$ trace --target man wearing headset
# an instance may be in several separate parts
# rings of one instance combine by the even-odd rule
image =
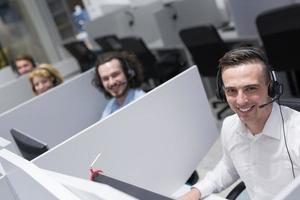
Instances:
[[[28,73],[32,71],[36,66],[36,64],[32,56],[24,54],[25,55],[20,55],[15,58],[14,61],[14,69],[19,75],[23,75]]]
[[[100,89],[104,93],[106,97],[110,99],[103,112],[101,119],[107,116],[136,99],[140,97],[146,93],[140,89],[143,80],[142,73],[141,65],[136,56],[133,54],[126,52],[110,52],[104,54],[97,58],[96,67],[96,71],[95,76],[93,82],[96,87]]]
[[[223,148],[223,155],[221,159],[214,169],[210,172],[199,182],[192,187],[191,191],[182,196],[180,199],[185,200],[197,200],[205,197],[214,192],[219,192],[226,188],[239,179],[245,183],[246,189],[251,199],[260,200],[265,200],[272,199],[289,183],[299,174],[300,160],[300,113],[287,107],[274,103],[278,99],[282,93],[282,85],[276,81],[276,77],[269,68],[270,68],[264,54],[257,49],[248,47],[233,50],[226,53],[219,61],[219,67],[217,88],[217,96],[227,102],[235,114],[226,118],[223,123],[221,134],[221,140]]]

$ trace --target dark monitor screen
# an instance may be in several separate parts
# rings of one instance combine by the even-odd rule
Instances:
[[[33,137],[26,134],[19,130],[13,128],[10,131],[20,151],[24,158],[30,161],[48,150],[48,148],[47,144]]]

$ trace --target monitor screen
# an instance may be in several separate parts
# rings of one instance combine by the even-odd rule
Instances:
[[[13,128],[10,131],[21,153],[25,159],[30,160],[31,160],[40,155],[48,150],[48,148],[47,144],[35,138],[24,133],[19,130]]]

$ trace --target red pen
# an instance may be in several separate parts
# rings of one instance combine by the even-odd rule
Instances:
[[[102,170],[97,168],[95,169],[93,169],[93,166],[100,156],[101,154],[100,152],[93,161],[90,166],[90,178],[89,178],[92,182],[94,179],[98,174],[103,172]]]

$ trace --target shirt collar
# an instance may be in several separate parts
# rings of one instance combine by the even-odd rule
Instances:
[[[123,103],[121,106],[121,107],[128,104],[129,103],[134,99],[134,90],[129,88],[127,92],[127,94]]]
[[[131,102],[134,97],[134,90],[132,89],[128,89],[126,96],[124,100],[123,104],[119,105],[119,104],[116,98],[114,96],[113,103],[113,108],[114,106],[117,110],[118,109],[124,106],[125,105],[126,105],[130,102]]]
[[[281,131],[280,131],[282,126],[281,119],[280,109],[278,104],[277,103],[273,103],[272,111],[266,123],[262,133],[265,135],[276,139],[279,140],[281,135]]]
[[[271,137],[275,139],[279,140],[282,132],[277,130],[281,130],[282,125],[281,120],[281,115],[279,110],[279,106],[277,103],[273,103],[272,108],[272,110],[270,115],[266,122],[266,123],[261,134]],[[239,134],[243,135],[248,132],[247,128],[241,120],[238,120],[237,127],[237,129],[236,129]]]

